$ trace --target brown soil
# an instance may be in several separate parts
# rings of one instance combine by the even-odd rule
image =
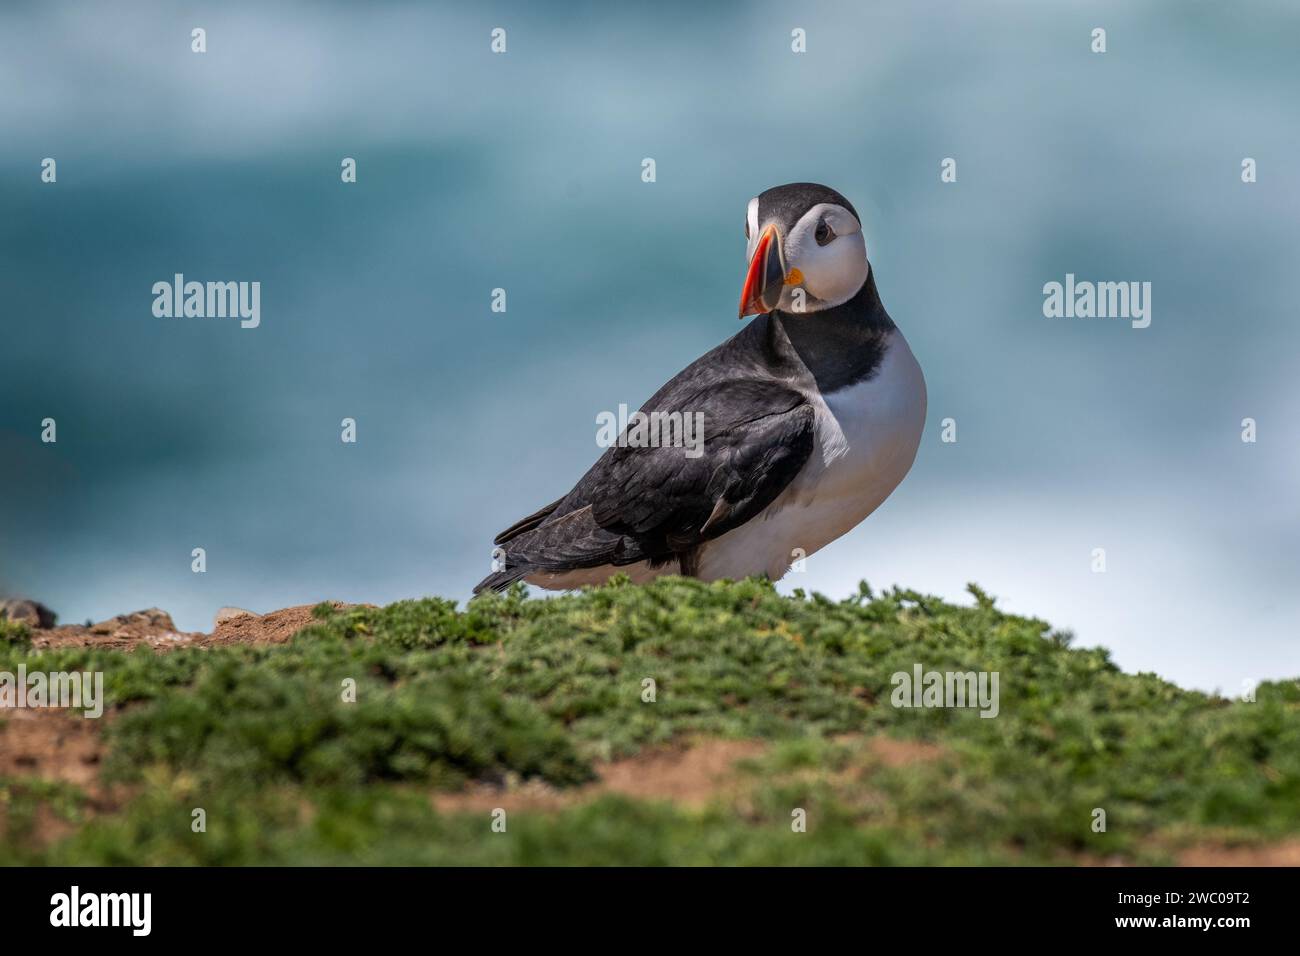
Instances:
[[[1214,867],[1269,867],[1280,866],[1293,867],[1300,866],[1300,839],[1293,839],[1270,845],[1233,847],[1210,845],[1202,845],[1189,848],[1178,854],[1178,864],[1185,866]]]
[[[302,605],[271,612],[265,615],[245,614],[218,621],[212,634],[204,637],[198,642],[202,646],[211,646],[237,644],[285,644],[299,631],[316,622],[311,613],[314,605]],[[337,611],[353,606],[339,602],[330,602]]]
[[[225,617],[216,624],[211,634],[178,631],[169,614],[156,608],[125,614],[91,625],[71,625],[32,631],[32,644],[35,649],[76,647],[92,647],[116,650],[132,650],[145,646],[155,651],[165,651],[188,646],[206,647],[235,644],[278,644],[287,642],[299,631],[314,622],[311,612],[314,605],[300,605],[261,615],[250,613]],[[352,606],[339,602],[330,602],[339,611]]]
[[[678,746],[648,751],[629,758],[597,765],[598,780],[579,788],[560,790],[535,781],[505,788],[482,785],[458,793],[437,793],[432,797],[436,808],[443,812],[488,811],[500,807],[508,811],[529,810],[556,811],[609,794],[616,794],[636,799],[668,801],[682,807],[700,809],[715,800],[738,795],[756,781],[744,772],[743,761],[761,756],[768,747],[761,741],[705,739]],[[872,759],[890,768],[939,758],[944,751],[935,745],[877,736],[867,739],[847,736],[841,742],[861,742]]]
[[[88,800],[80,809],[87,814],[110,812],[124,803],[130,793],[121,786],[106,786],[99,777],[106,750],[101,733],[104,719],[90,719],[55,710],[15,709],[4,711],[0,720],[0,779],[65,783],[79,787]],[[60,815],[47,803],[41,803],[25,837],[35,846],[42,846],[68,836],[77,825]],[[0,833],[9,827],[5,806],[0,802]]]
[[[944,754],[944,750],[937,745],[923,742],[898,739],[884,736],[876,736],[869,739],[868,746],[871,753],[883,766],[894,768],[921,762],[936,760]]]
[[[95,787],[104,750],[98,721],[56,710],[30,709],[4,710],[0,728],[0,777],[22,777],[70,783],[87,789]]]
[[[685,746],[651,751],[597,766],[598,779],[582,787],[560,790],[535,781],[508,789],[480,786],[456,793],[438,793],[433,796],[435,807],[442,812],[489,811],[498,807],[511,811],[528,810],[555,811],[612,793],[638,799],[671,801],[681,806],[699,808],[714,799],[741,789],[745,777],[737,763],[761,755],[767,746],[758,741],[715,740],[709,739]]]
[[[156,608],[121,615],[92,625],[71,625],[32,631],[32,644],[35,649],[78,647],[92,647],[116,650],[131,650],[144,645],[155,650],[166,650],[191,644],[203,635],[195,633],[178,631],[169,614]]]

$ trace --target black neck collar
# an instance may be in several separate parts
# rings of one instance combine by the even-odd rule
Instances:
[[[872,269],[860,290],[848,301],[832,308],[805,313],[772,312],[771,316],[803,363],[816,379],[818,388],[823,394],[850,386],[873,375],[883,359],[887,338],[896,327],[880,300]]]

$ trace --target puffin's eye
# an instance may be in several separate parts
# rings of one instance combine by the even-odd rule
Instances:
[[[750,228],[748,218],[746,218],[745,225],[745,237],[748,241],[750,238]]]
[[[816,241],[820,246],[824,246],[834,239],[835,235],[833,231],[826,221],[823,219],[819,221],[815,231],[815,237]]]

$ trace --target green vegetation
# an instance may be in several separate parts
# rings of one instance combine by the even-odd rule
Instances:
[[[0,646],[9,644],[24,647],[28,646],[30,642],[29,637],[30,633],[26,624],[18,621],[12,621],[7,618],[0,617]]]
[[[316,622],[287,644],[125,653],[77,649],[40,652],[0,639],[0,670],[102,670],[112,713],[101,723],[108,747],[98,798],[74,787],[0,778],[0,858],[9,862],[147,864],[510,864],[757,864],[1064,863],[1103,859],[1171,863],[1181,847],[1197,843],[1268,843],[1300,832],[1300,686],[1265,683],[1250,704],[1182,690],[1154,676],[1122,674],[1099,649],[1076,649],[1041,621],[1004,614],[975,586],[971,608],[900,590],[835,602],[818,595],[783,597],[764,581],[708,584],[670,577],[643,588],[622,583],[547,600],[526,599],[522,590],[474,600],[465,610],[439,599],[401,602],[382,609],[317,607]],[[563,800],[599,775],[602,763],[706,738],[764,741],[762,751],[737,766],[729,785],[693,804],[593,792]],[[999,671],[1000,713],[984,720],[975,709],[904,709],[891,706],[891,675],[919,664],[927,671]],[[554,805],[510,808],[506,834],[491,832],[490,807],[510,805],[521,789],[555,796]],[[483,808],[435,809],[436,793],[500,787]],[[61,821],[54,838],[35,839],[41,819]],[[793,808],[807,811],[807,833],[791,832]],[[1094,807],[1106,810],[1106,833],[1092,832]],[[191,832],[193,809],[206,811],[207,831]],[[654,680],[654,702],[643,701],[647,679]]]

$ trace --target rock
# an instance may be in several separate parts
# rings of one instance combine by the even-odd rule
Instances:
[[[169,613],[155,607],[135,612],[125,616],[128,622],[148,625],[154,627],[164,628],[168,630],[175,630],[175,625]]]
[[[75,647],[94,647],[127,650],[142,646],[157,649],[190,645],[204,634],[179,632],[169,614],[156,607],[116,616],[96,623],[89,622],[85,625],[73,625],[42,630],[33,635],[33,647],[37,649]]]
[[[220,607],[216,613],[214,622],[214,626],[220,626],[223,622],[244,616],[259,616],[252,612],[242,608],[231,606]]]
[[[298,632],[319,622],[314,615],[315,604],[297,606],[269,612],[263,615],[245,613],[224,619],[219,618],[213,632],[204,643],[207,647],[234,644],[278,644],[290,641]],[[338,612],[357,606],[373,607],[373,605],[351,605],[331,600],[329,604]]]
[[[6,618],[13,621],[25,623],[30,627],[40,629],[49,629],[55,626],[57,615],[47,607],[36,601],[24,599],[13,599],[0,602],[0,618]]]
[[[157,608],[151,608],[124,614],[91,625],[89,630],[92,635],[110,635],[115,638],[138,638],[145,635],[177,631],[174,622],[168,613]]]

